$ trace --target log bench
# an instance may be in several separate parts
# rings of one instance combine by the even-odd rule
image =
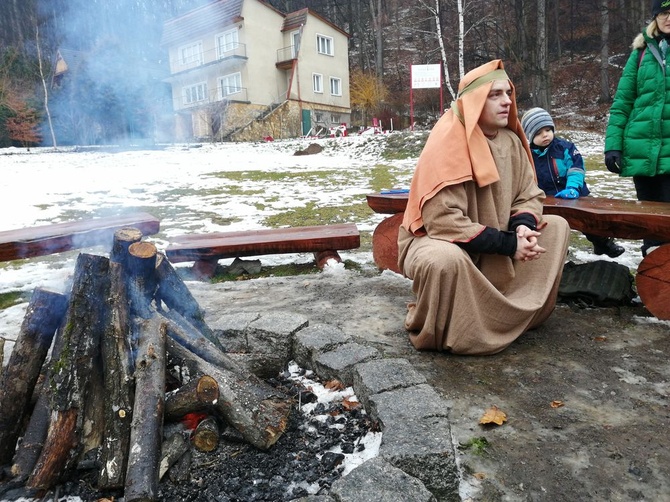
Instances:
[[[0,232],[0,261],[6,261],[29,258],[68,251],[74,249],[106,244],[111,246],[115,232],[119,229],[127,227],[139,228],[143,235],[152,235],[159,231],[160,221],[149,213],[140,212],[130,214],[88,219],[9,230]]]
[[[555,198],[548,195],[544,204],[544,213],[558,215],[566,219],[572,229],[599,236],[609,236],[627,239],[651,239],[670,242],[670,203],[608,199],[589,196],[572,200]],[[398,229],[402,221],[408,198],[408,193],[375,193],[366,195],[368,204],[375,212],[391,215],[380,222],[373,233],[372,246],[374,263],[381,269],[388,269],[399,272],[397,263],[398,255],[397,245]],[[670,320],[670,287],[670,243],[659,247],[647,255],[638,266],[636,276],[636,288],[641,300],[647,309],[659,319]]]
[[[337,251],[358,248],[360,244],[360,236],[356,225],[352,223],[340,224],[230,232],[223,232],[203,234],[190,234],[175,237],[165,251],[170,262],[194,262],[193,269],[197,275],[204,278],[213,276],[219,259],[263,255],[312,252],[319,267],[323,268],[329,259],[341,260]]]

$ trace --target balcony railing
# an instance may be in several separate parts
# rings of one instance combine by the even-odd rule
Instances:
[[[223,103],[227,102],[231,103],[238,102],[248,102],[247,88],[232,86],[228,86],[226,87],[220,87],[209,91],[204,99],[196,100],[186,103],[182,97],[175,109],[181,109],[201,107],[210,105],[216,103]]]
[[[292,65],[292,61],[297,58],[297,48],[294,44],[290,46],[284,47],[277,50],[277,54],[276,67],[282,69],[289,69]]]
[[[196,54],[192,55],[186,61],[180,58],[171,61],[171,69],[172,75],[204,66],[235,59],[247,59],[246,50],[246,44],[236,43],[223,46]]]

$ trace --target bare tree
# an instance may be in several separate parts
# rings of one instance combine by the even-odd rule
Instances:
[[[36,23],[35,31],[37,55],[40,78],[43,89],[43,102],[48,125],[51,136],[53,148],[57,148],[57,144],[50,111],[48,97],[49,96],[48,87],[46,83],[46,77],[44,71],[41,53],[39,30],[39,27]]]
[[[609,33],[610,29],[609,18],[609,11],[608,0],[601,0],[601,46],[600,57],[601,61],[600,66],[600,93],[599,102],[607,102],[611,101],[609,86],[608,70],[609,62]]]
[[[548,110],[551,110],[550,87],[550,83],[548,63],[547,17],[546,7],[547,5],[547,0],[537,0],[537,54],[536,77],[535,93],[537,105]]]

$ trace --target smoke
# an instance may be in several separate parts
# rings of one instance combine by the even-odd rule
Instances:
[[[50,81],[50,107],[58,145],[107,144],[140,144],[144,146],[170,139],[172,112],[170,86],[163,81],[168,75],[167,51],[159,45],[164,21],[201,4],[203,0],[89,0],[39,0],[40,15],[47,27],[53,50],[52,58],[54,69],[58,53],[68,68]]]

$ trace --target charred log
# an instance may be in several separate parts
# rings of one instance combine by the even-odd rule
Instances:
[[[205,452],[211,452],[218,446],[220,434],[219,427],[215,417],[210,416],[201,421],[196,428],[192,437],[193,445],[199,450]]]
[[[190,448],[189,442],[185,434],[178,432],[171,435],[168,439],[163,442],[161,450],[161,457],[159,469],[159,479],[162,479],[166,472],[176,463],[180,460],[180,459]]]
[[[117,263],[110,263],[110,294],[107,300],[111,316],[101,343],[105,402],[103,406],[104,412],[105,433],[101,451],[101,469],[98,481],[99,488],[121,488],[124,484],[130,438],[133,402],[133,366],[130,335],[130,325],[127,295],[123,278],[121,265]]]
[[[155,309],[151,306],[157,286],[157,277],[155,272],[157,251],[156,246],[148,242],[135,242],[129,246],[128,251],[127,261],[124,269],[127,274],[127,284],[131,315],[147,319],[151,317]]]
[[[108,313],[98,302],[97,298],[106,298],[109,294],[109,260],[105,257],[81,253],[77,260],[72,290],[63,332],[63,348],[58,359],[52,361],[50,371],[51,377],[47,383],[52,388],[50,404],[51,414],[48,433],[38,461],[28,480],[28,487],[38,489],[47,489],[57,482],[65,471],[74,464],[81,450],[81,443],[79,434],[83,429],[83,415],[87,384],[90,379],[94,361],[98,354],[100,339],[107,323]]]
[[[165,405],[165,420],[178,420],[188,413],[210,409],[214,406],[219,397],[219,388],[217,383],[213,378],[208,375],[203,375],[198,378],[194,378],[176,390],[166,396]]]
[[[211,330],[204,320],[204,313],[197,301],[169,261],[163,254],[158,254],[157,261],[156,271],[158,283],[158,288],[156,294],[156,304],[162,302],[172,311],[176,311],[190,323],[208,339],[216,343],[216,339]]]
[[[128,254],[128,248],[133,244],[141,241],[143,235],[141,230],[131,227],[129,228],[124,228],[117,230],[114,234],[112,248],[110,254],[110,261],[123,264],[126,262]]]
[[[17,440],[21,434],[23,426],[29,414],[31,397],[55,333],[65,314],[67,299],[64,295],[38,288],[33,292],[18,336],[8,363],[3,372],[0,393],[0,466],[11,463]]]
[[[139,345],[135,368],[136,396],[134,402],[127,470],[125,482],[125,497],[126,502],[156,500],[158,492],[158,473],[161,451],[165,388],[165,373],[166,325],[157,315],[149,319],[140,321],[139,330]]]
[[[170,356],[188,366],[192,373],[198,375],[209,375],[218,382],[220,397],[214,408],[219,415],[238,430],[250,444],[260,449],[268,449],[277,441],[286,428],[290,407],[289,400],[282,396],[271,386],[246,371],[236,373],[208,362],[172,339],[168,339],[167,345]]]

